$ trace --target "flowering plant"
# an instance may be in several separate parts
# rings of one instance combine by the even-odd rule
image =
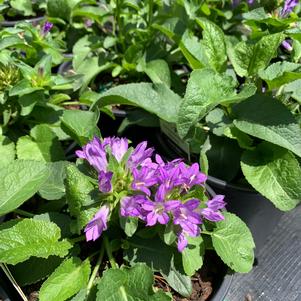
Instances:
[[[200,159],[205,173],[228,182],[253,188],[269,200],[279,209],[285,211],[293,209],[300,203],[301,189],[301,169],[299,164],[301,139],[300,122],[300,85],[301,77],[299,29],[296,27],[297,17],[296,13],[300,7],[299,1],[281,1],[281,7],[264,5],[262,1],[240,1],[233,11],[242,18],[229,18],[227,25],[223,27],[209,19],[195,14],[189,16],[190,9],[186,11],[197,30],[193,26],[179,30],[183,26],[181,18],[171,18],[170,23],[164,20],[162,24],[156,24],[156,28],[169,37],[182,53],[192,71],[185,74],[188,79],[185,92],[174,93],[166,84],[154,80],[152,85],[145,83],[127,84],[112,88],[99,95],[95,106],[101,107],[108,104],[124,103],[138,106],[158,116],[161,120],[161,129],[174,143],[175,148],[180,146],[182,152]]]
[[[144,222],[146,226],[165,225],[169,224],[170,235],[178,238],[178,249],[181,253],[188,244],[188,237],[198,237],[200,233],[200,226],[204,219],[214,222],[225,220],[220,210],[224,208],[223,196],[219,195],[206,202],[202,202],[204,195],[204,184],[206,180],[206,175],[200,172],[197,162],[188,168],[180,159],[165,163],[158,154],[154,163],[151,159],[153,149],[147,148],[147,143],[142,141],[129,155],[128,140],[121,138],[105,138],[102,143],[96,136],[93,141],[84,146],[82,151],[77,151],[78,156],[88,161],[98,172],[99,191],[108,194],[108,202],[104,204],[85,228],[87,240],[96,240],[107,227],[107,223],[115,208],[119,208],[121,219],[132,219],[131,229],[125,229],[131,237],[138,226],[138,220]],[[117,169],[110,170],[109,166],[112,166],[118,162],[120,164]],[[117,195],[117,198],[109,196],[110,193]],[[106,158],[109,153],[109,159]]]
[[[109,138],[101,139],[96,136],[75,153],[78,157],[76,164],[65,162],[65,197],[67,206],[58,211],[41,214],[33,214],[20,209],[14,209],[16,213],[27,218],[12,220],[2,224],[0,230],[0,263],[6,274],[12,273],[19,283],[32,283],[45,277],[45,271],[40,271],[41,264],[45,264],[50,275],[42,285],[39,292],[39,300],[65,300],[77,294],[76,298],[96,300],[106,300],[107,296],[114,295],[117,301],[122,296],[134,297],[143,296],[142,300],[172,300],[172,295],[152,287],[153,272],[160,273],[171,288],[183,296],[190,296],[192,289],[190,277],[202,267],[205,250],[213,247],[222,260],[232,269],[239,272],[248,272],[252,267],[254,256],[253,250],[254,244],[251,234],[246,225],[235,215],[224,211],[225,205],[222,195],[209,196],[206,190],[206,175],[201,172],[197,163],[187,166],[180,158],[166,163],[152,148],[148,148],[145,140],[134,148],[129,146],[129,141],[125,138]],[[46,195],[42,185],[48,175],[42,162],[16,160],[9,168],[13,170],[19,164],[18,172],[27,167],[27,172],[36,173],[35,179],[28,177],[29,185],[27,192],[32,194],[35,189],[40,189],[40,195]],[[20,197],[13,202],[0,204],[0,212],[9,212],[16,206],[16,202],[23,203],[25,199]],[[33,273],[30,279],[23,276],[26,265],[31,267]],[[136,288],[138,279],[142,284],[141,288]],[[111,268],[106,265],[105,257],[109,260]],[[85,235],[78,236],[83,230]],[[117,282],[113,279],[120,279],[121,283]],[[98,259],[94,260],[96,254]]]

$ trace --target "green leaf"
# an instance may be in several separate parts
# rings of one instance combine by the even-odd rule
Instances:
[[[44,258],[32,257],[25,261],[14,266],[9,266],[10,271],[19,285],[23,286],[35,283],[45,278],[51,274],[60,264],[63,260],[62,258],[55,256],[50,256],[46,259]]]
[[[90,111],[70,110],[65,110],[61,118],[62,126],[63,130],[74,139],[81,145],[85,144],[95,136],[99,136],[99,130],[97,127],[99,117],[99,113]]]
[[[171,84],[171,77],[169,67],[166,61],[161,59],[157,59],[146,63],[144,68],[143,69],[144,71],[152,81],[153,83],[166,84],[166,86],[170,88]]]
[[[239,130],[256,137],[270,142],[283,147],[295,153],[296,155],[301,156],[301,132],[300,127],[289,110],[279,101],[277,99],[262,95],[257,95],[240,103],[233,107],[233,111],[236,116],[236,120],[234,120],[234,124]]]
[[[27,136],[20,137],[17,143],[17,153],[18,159],[43,161],[45,162],[58,161],[64,159],[64,153],[60,143],[56,135],[52,130],[47,124],[39,124],[32,129],[30,133],[31,137]]]
[[[47,12],[50,17],[60,18],[66,21],[69,21],[71,16],[71,12],[70,1],[66,0],[48,0],[47,3]]]
[[[133,266],[138,263],[145,263],[154,271],[160,271],[168,274],[171,267],[171,262],[173,259],[173,255],[174,249],[168,246],[161,241],[158,237],[145,239],[135,236],[128,240],[130,246],[129,249],[124,250],[124,258]]]
[[[0,169],[14,161],[15,157],[15,145],[9,138],[0,135]]]
[[[291,93],[291,97],[298,101],[300,105],[301,103],[301,78],[300,80],[296,80],[292,82],[285,85],[283,89],[283,92],[286,93]]]
[[[199,69],[204,67],[205,66],[209,66],[208,59],[206,55],[202,45],[196,36],[191,32],[187,30],[186,30],[184,34],[183,34],[179,43],[179,47],[185,57],[189,63],[192,69]]]
[[[65,182],[66,194],[66,198],[71,216],[76,218],[75,232],[79,232],[91,219],[96,212],[98,208],[90,208],[85,210],[83,209],[95,202],[92,197],[92,193],[95,188],[91,182],[88,177],[81,173],[75,165],[69,164],[66,168],[66,177]]]
[[[203,258],[205,249],[203,240],[201,236],[197,236],[199,237],[189,237],[187,246],[182,253],[182,260],[183,266],[185,273],[189,276],[193,276],[197,270],[198,270],[202,267],[203,263]]]
[[[182,271],[178,269],[172,263],[172,265],[168,273],[169,274],[162,273],[165,279],[172,288],[181,295],[185,297],[189,297],[191,295],[192,291],[192,284],[191,279],[189,276],[185,275],[184,271]]]
[[[214,248],[217,253],[226,264],[232,269],[237,272],[243,273],[247,273],[252,269],[254,258],[254,250],[255,245],[250,231],[244,222],[240,218],[233,214],[228,212],[224,212],[225,220],[216,223],[216,227],[213,232],[212,237],[212,241]]]
[[[59,161],[57,162],[51,162],[47,164],[49,171],[49,176],[45,183],[41,186],[39,190],[39,194],[45,199],[50,200],[56,200],[60,199],[65,195],[65,191],[64,180],[66,176],[65,171],[66,166],[68,165],[68,161]]]
[[[40,220],[28,219],[24,219],[18,222],[13,226],[0,231],[0,262],[6,263],[14,265],[28,259],[32,256],[46,258],[52,255],[63,257],[67,254],[72,244],[64,240],[59,242],[60,236],[60,229],[56,224]]]
[[[167,245],[171,245],[176,241],[177,237],[174,224],[171,222],[170,222],[165,226],[164,227],[163,240]]]
[[[29,115],[32,111],[34,107],[38,102],[42,102],[44,99],[44,91],[39,90],[22,96],[18,98],[18,101],[21,107],[21,116],[25,116]]]
[[[16,84],[10,89],[9,94],[11,96],[19,96],[19,97],[39,91],[43,90],[43,88],[41,87],[32,87],[31,83],[30,81],[26,79],[23,79]]]
[[[0,216],[4,214],[12,211],[17,208],[36,193],[47,178],[49,174],[46,164],[36,161],[29,161],[18,160],[10,162],[10,164],[0,169],[0,178],[2,179],[0,182]]]
[[[42,285],[39,294],[39,301],[62,301],[66,300],[71,297],[78,292],[87,285],[89,278],[91,270],[90,264],[88,260],[85,260],[83,263],[78,257],[73,257],[64,261],[50,276]]]
[[[32,1],[30,0],[11,0],[10,3],[11,7],[17,10],[18,11],[22,12],[24,15],[25,16],[29,16],[34,15],[33,9],[32,6]]]
[[[267,198],[272,201],[276,207],[284,211],[290,210],[296,207],[301,201],[301,169],[298,161],[293,154],[289,151],[269,143],[263,142],[253,151],[246,151],[243,155],[241,165],[243,173],[250,184],[258,191]]]
[[[103,71],[104,71],[113,67],[113,63],[109,62],[105,57],[101,56],[97,57],[86,58],[86,59],[81,62],[81,63],[75,70],[77,74],[82,74],[84,75],[82,84],[81,91],[82,92],[86,89],[89,84],[96,76],[97,75]]]
[[[48,212],[46,213],[45,213],[37,215],[34,216],[33,219],[46,221],[55,223],[60,229],[62,238],[69,237],[73,234],[70,231],[70,225],[71,221],[70,217],[66,214],[55,212]]]
[[[128,237],[129,237],[133,236],[136,231],[138,227],[138,219],[134,217],[128,217],[126,218],[120,217],[120,223],[122,228],[125,232]]]
[[[269,88],[269,89],[273,89],[278,88],[284,84],[288,83],[301,78],[301,64],[297,64],[285,61],[281,62],[278,62],[271,65],[264,70],[259,71],[259,76],[268,84]]]
[[[113,269],[107,270],[102,277],[98,285],[98,291],[96,301],[127,301],[131,300],[136,301],[140,300],[147,301],[171,301],[172,299],[166,295],[163,291],[160,290],[155,293],[152,286],[153,286],[154,278],[152,270],[144,264],[138,264],[131,268]]]
[[[242,41],[233,47],[232,45],[228,47],[228,54],[232,64],[237,74],[242,77],[255,75],[261,70],[267,67],[272,58],[277,55],[277,49],[282,41],[283,41],[285,36],[281,33],[276,33],[262,37],[257,43],[253,44]]]
[[[166,19],[163,24],[152,24],[152,28],[153,27],[159,30],[171,39],[178,40],[183,34],[186,28],[185,24],[184,23],[180,18],[175,17]]]
[[[200,19],[196,19],[197,24],[199,24],[203,29],[203,36],[202,45],[208,58],[209,65],[218,72],[222,72],[226,70],[227,57],[225,39],[224,34],[221,28],[214,23],[208,20],[203,18],[198,18]]]
[[[235,88],[237,84],[232,77],[226,74],[219,74],[211,69],[201,69],[199,70],[194,70],[191,74],[186,90],[185,96],[180,106],[178,115],[177,128],[179,135],[183,138],[186,136],[189,130],[198,120],[202,118],[210,111],[219,104],[226,104],[235,101],[239,101],[247,98],[253,95],[256,91],[256,87],[252,85],[246,85],[238,95]]]
[[[111,104],[124,104],[136,106],[140,107],[150,112],[155,114],[161,118],[167,121],[174,122],[176,118],[181,98],[167,87],[166,85],[162,84],[138,83],[133,83],[131,84],[120,85],[110,89],[104,93],[100,95],[99,100],[94,104],[102,107]]]

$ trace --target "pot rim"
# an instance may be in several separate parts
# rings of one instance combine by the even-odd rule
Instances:
[[[4,288],[0,285],[0,296],[4,298],[3,301],[11,301],[11,300],[8,296]]]
[[[27,22],[31,23],[40,22],[45,19],[45,16],[39,16],[41,17],[32,18],[28,18],[22,19],[15,21],[5,21],[5,20],[0,22],[0,26],[7,27],[13,27],[18,23],[23,22]]]
[[[207,181],[211,184],[218,187],[218,188],[227,189],[231,189],[238,190],[244,192],[252,193],[256,194],[258,193],[255,189],[249,188],[245,186],[237,184],[228,183],[228,182],[212,176],[208,175],[207,177]]]
[[[226,296],[232,284],[233,280],[233,274],[226,274],[220,286],[216,292],[209,300],[212,301],[224,301],[224,299]]]

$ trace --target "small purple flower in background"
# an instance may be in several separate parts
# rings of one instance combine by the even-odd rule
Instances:
[[[86,240],[89,241],[93,240],[94,241],[100,237],[103,231],[107,229],[107,221],[109,213],[109,208],[106,206],[102,206],[98,212],[97,212],[93,218],[87,225],[85,229]]]
[[[280,44],[289,52],[290,52],[294,49],[293,48],[290,41],[286,40],[285,40]]]
[[[43,26],[42,29],[41,34],[42,36],[46,36],[47,34],[48,33],[49,33],[53,26],[54,25],[50,22],[46,21]]]
[[[298,5],[299,1],[300,0],[285,0],[284,6],[281,11],[280,14],[280,15],[282,18],[285,17],[293,11],[294,7]]]
[[[137,167],[140,164],[144,161],[152,156],[154,149],[152,148],[148,148],[147,150],[147,142],[145,141],[138,144],[130,156],[128,160],[128,167],[131,168]]]
[[[87,28],[89,28],[93,25],[94,21],[90,19],[85,19],[84,24]]]
[[[112,191],[112,186],[111,179],[112,181],[113,172],[108,172],[100,171],[98,176],[99,190],[104,193],[108,193]]]
[[[242,1],[240,0],[233,0],[232,2],[232,6],[235,7],[239,5]],[[248,5],[253,5],[255,1],[256,0],[247,0]]]

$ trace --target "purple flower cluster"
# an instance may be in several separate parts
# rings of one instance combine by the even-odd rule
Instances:
[[[105,138],[102,142],[96,136],[92,141],[85,145],[82,150],[76,152],[77,156],[86,160],[98,171],[99,188],[101,192],[108,193],[114,190],[113,171],[109,169],[108,157],[110,153],[124,169],[124,174],[128,179],[127,195],[120,200],[120,216],[125,217],[135,217],[145,222],[146,226],[153,226],[157,224],[165,225],[170,222],[174,224],[174,228],[178,237],[178,249],[181,253],[188,243],[187,238],[200,235],[200,226],[204,219],[214,222],[225,219],[219,210],[225,208],[224,196],[218,195],[204,204],[191,193],[196,186],[203,185],[206,180],[206,175],[200,172],[198,163],[188,166],[179,159],[165,163],[159,155],[155,155],[155,160],[150,159],[153,153],[153,148],[147,148],[147,142],[141,142],[124,161],[124,155],[129,151],[127,138]],[[106,228],[110,209],[105,204],[98,212],[85,229],[87,240],[96,240]],[[114,180],[118,182],[119,178]]]

